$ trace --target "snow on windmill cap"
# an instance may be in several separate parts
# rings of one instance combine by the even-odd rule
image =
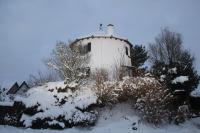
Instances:
[[[107,35],[109,35],[110,36],[114,34],[114,25],[112,24],[108,24],[107,27]]]
[[[84,35],[77,38],[74,40],[81,40],[89,38],[98,38],[102,37],[106,38],[105,37],[109,38],[111,37],[118,38],[118,39],[127,41],[128,39],[125,37],[119,36],[119,35],[116,31],[114,34],[114,25],[112,24],[108,24],[106,27],[106,30],[104,29],[105,27],[101,26],[103,25],[101,23],[98,29],[98,31]]]

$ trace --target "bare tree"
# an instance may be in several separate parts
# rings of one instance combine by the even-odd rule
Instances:
[[[60,77],[63,77],[67,83],[68,82],[74,81],[79,82],[86,74],[87,76],[88,69],[89,55],[88,53],[84,54],[84,55],[80,53],[80,45],[74,46],[76,45],[70,45],[63,42],[60,42],[56,44],[55,48],[52,53],[50,58],[48,58],[45,62],[46,65],[59,73]]]
[[[163,28],[165,29],[161,29],[161,33],[155,38],[155,42],[151,43],[149,47],[150,54],[150,58],[153,64],[154,63],[157,61],[162,62],[166,64],[170,64],[172,62],[177,62],[179,61],[181,57],[182,47],[182,41],[181,34],[177,33],[173,31],[171,31],[167,28]]]
[[[43,85],[45,83],[50,82],[54,82],[60,79],[60,78],[56,72],[54,71],[50,71],[50,70],[45,73],[40,72],[42,71],[38,71],[37,75],[32,75],[34,74],[29,75],[29,78],[27,82],[30,87],[39,86]]]

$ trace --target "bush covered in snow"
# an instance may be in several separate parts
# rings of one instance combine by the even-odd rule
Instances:
[[[143,76],[133,77],[125,77],[121,80],[112,81],[108,79],[108,74],[104,71],[99,71],[85,84],[79,84],[75,82],[65,83],[64,81],[60,82],[49,82],[41,86],[34,87],[29,90],[26,95],[20,96],[15,97],[14,101],[20,103],[20,102],[24,105],[24,109],[18,112],[17,119],[20,116],[19,122],[25,127],[38,128],[53,128],[60,129],[68,127],[79,126],[83,126],[94,125],[98,118],[98,107],[102,107],[99,105],[107,106],[114,105],[118,103],[123,102],[130,101],[131,105],[139,115],[143,121],[157,125],[168,122],[173,121],[177,123],[183,122],[189,117],[190,113],[189,107],[185,104],[175,108],[171,106],[175,99],[175,98],[171,91],[164,85],[151,75],[147,74]],[[181,81],[179,79],[177,82]]]
[[[97,114],[96,112],[89,109],[88,108],[94,104],[96,104],[97,100],[96,94],[92,92],[89,88],[85,87],[79,90],[72,92],[71,89],[67,89],[65,88],[70,86],[69,84],[67,85],[63,83],[65,82],[50,82],[45,85],[33,88],[29,90],[26,97],[23,97],[19,96],[15,98],[15,101],[19,101],[25,104],[26,110],[24,111],[20,121],[23,122],[24,127],[41,128],[60,128],[71,127],[77,125],[84,126],[89,125],[93,125],[95,122],[97,118]],[[62,89],[63,89],[67,90],[64,92],[57,91]],[[71,84],[72,87],[73,86],[75,84]]]
[[[16,95],[11,94],[7,94],[8,90],[9,89],[3,88],[1,88],[0,91],[0,102],[4,103],[3,102],[5,103],[10,102],[12,102],[15,96]]]
[[[107,71],[106,71],[102,69],[97,71],[96,72],[96,73],[92,75],[93,80],[95,80],[94,86],[93,87],[93,91],[97,94],[98,98],[98,103],[104,105],[110,105],[114,103],[116,103],[117,99],[116,98],[116,93],[114,92],[115,90],[116,85],[115,82],[109,82],[108,79],[108,75]]]
[[[103,75],[101,80],[96,80],[96,83],[94,88],[100,102],[104,104],[109,104],[108,105],[129,100],[132,102],[133,106],[138,112],[142,118],[142,120],[152,123],[156,125],[166,122],[169,122],[169,118],[171,114],[169,106],[173,99],[173,96],[168,89],[164,86],[157,80],[155,78],[146,76],[144,77],[124,77],[122,81],[115,81],[113,82],[104,80]],[[97,76],[100,77],[102,76]]]
[[[178,108],[178,107],[183,105],[184,103],[191,104],[190,101],[191,92],[198,86],[200,78],[195,69],[190,65],[184,65],[179,63],[167,64],[169,65],[162,63],[155,63],[152,69],[153,74],[157,76],[162,84],[166,84],[166,85],[170,90],[173,94],[176,99],[172,104],[173,104],[174,108]],[[190,107],[194,107],[196,105],[193,103],[192,103],[194,106],[190,106]]]
[[[200,79],[197,73],[194,69],[193,67],[186,65],[185,67],[183,64],[177,63],[169,64],[157,63],[153,66],[152,70],[153,74],[159,77],[161,82],[165,83],[171,90],[172,92],[177,90],[181,90],[187,94],[187,96],[197,87],[199,83],[199,79]]]
[[[168,89],[167,89],[154,78],[146,77],[135,77],[137,78],[128,79],[131,81],[125,81],[123,86],[124,86],[126,90],[128,84],[129,87],[131,96],[133,100],[132,99],[135,108],[139,113],[143,120],[148,121],[146,122],[152,123],[156,125],[168,122],[170,115],[169,105],[173,98],[172,94],[170,93]]]

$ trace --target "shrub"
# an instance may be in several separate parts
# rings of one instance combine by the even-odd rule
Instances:
[[[26,107],[22,113],[22,117],[20,118],[20,122],[23,123],[23,126],[33,128],[51,128],[62,129],[68,127],[79,126],[83,126],[94,125],[97,119],[97,114],[90,106],[96,104],[97,100],[96,94],[92,92],[91,89],[86,86],[81,86],[84,88],[77,89],[72,91],[71,87],[76,87],[76,84],[65,84],[64,81],[62,82],[49,82],[48,84],[41,86],[33,88],[27,92],[27,97],[23,97],[19,96],[14,99],[17,101],[21,101]],[[61,90],[66,90],[64,91],[59,91]]]
[[[97,70],[92,76],[95,81],[94,87],[93,88],[98,97],[98,103],[104,105],[110,105],[116,102],[117,101],[116,97],[116,93],[114,91],[116,86],[115,82],[109,82],[108,79],[108,75],[107,71],[106,71],[102,69],[101,70]]]
[[[128,77],[124,77],[122,81],[116,81],[114,82],[102,80],[100,81],[102,82],[96,81],[95,87],[94,87],[99,99],[103,104],[107,104],[111,105],[116,103],[118,102],[122,102],[127,100],[131,101],[134,107],[142,118],[142,120],[155,125],[158,125],[169,121],[169,117],[171,117],[170,109],[170,104],[173,100],[173,96],[167,88],[157,80],[155,78],[151,77],[136,77],[132,78]]]
[[[151,123],[155,125],[158,125],[169,121],[169,117],[173,117],[170,112],[171,106],[170,108],[170,104],[173,100],[173,96],[167,87],[166,87],[153,77],[146,77],[148,76],[140,77],[134,77],[132,78],[128,77],[124,77],[122,81],[109,81],[104,77],[108,77],[102,75],[106,73],[97,73],[96,75],[94,88],[100,102],[105,105],[110,105],[128,100],[130,100],[137,111],[144,121]]]
[[[188,105],[181,105],[180,107],[179,105],[178,111],[177,109],[176,115],[174,119],[174,123],[178,125],[180,123],[186,122],[184,121],[190,117],[190,113]]]
[[[144,80],[140,80],[139,83],[138,88],[134,90],[133,95],[135,95],[137,96],[137,100],[136,100],[134,105],[135,109],[137,109],[139,113],[142,117],[142,119],[146,120],[147,122],[152,123],[155,125],[161,124],[162,123],[167,122],[170,115],[169,105],[172,99],[172,96],[168,89],[165,89],[158,81],[154,80],[149,82],[149,81]]]

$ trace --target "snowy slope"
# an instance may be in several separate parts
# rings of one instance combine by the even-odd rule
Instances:
[[[7,126],[0,126],[0,132],[3,133],[22,133],[26,132],[33,133],[58,133],[56,132],[63,133],[133,133],[183,133],[199,133],[200,131],[200,118],[197,118],[189,121],[179,126],[173,125],[167,125],[162,127],[156,128],[150,127],[149,125],[141,124],[140,121],[138,126],[138,122],[139,118],[138,119],[137,115],[132,115],[134,114],[133,109],[128,105],[130,104],[118,104],[112,109],[106,108],[102,108],[100,112],[101,112],[101,115],[97,123],[94,127],[84,128],[75,128],[65,129],[60,131],[56,130],[51,130],[47,129],[43,130],[25,129]],[[137,122],[136,123],[135,127],[131,125],[135,122]],[[134,127],[139,128],[136,130],[131,129]]]

